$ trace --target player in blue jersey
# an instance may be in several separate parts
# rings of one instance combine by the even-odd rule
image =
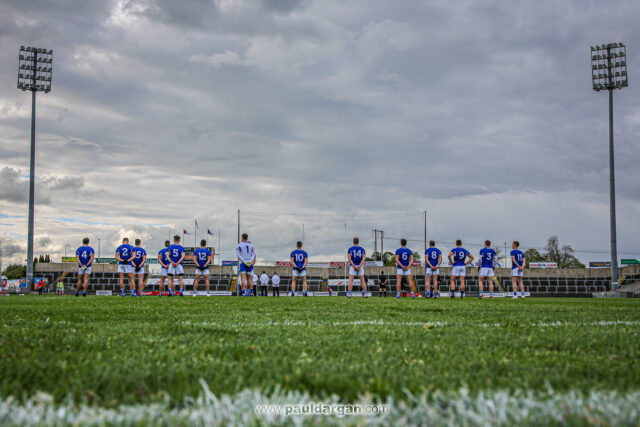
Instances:
[[[91,266],[95,256],[94,249],[89,246],[90,239],[86,237],[82,240],[83,246],[79,247],[76,252],[76,258],[78,265],[78,281],[75,296],[78,297],[82,284],[84,284],[82,296],[86,297],[87,293],[88,283],[91,272]]]
[[[430,297],[438,298],[439,294],[438,285],[439,267],[442,262],[442,255],[440,250],[435,247],[435,241],[431,240],[429,243],[429,248],[425,251],[426,283],[427,298],[432,298]],[[433,291],[431,291],[431,280],[433,280]]]
[[[197,292],[200,276],[204,276],[206,295],[211,297],[210,288],[209,266],[213,259],[213,255],[210,250],[206,248],[206,240],[202,239],[200,243],[201,247],[196,249],[193,254],[193,258],[196,265],[195,276],[193,288],[193,296],[197,296]]]
[[[174,235],[174,243],[167,248],[167,256],[169,260],[168,279],[169,296],[173,295],[175,291],[175,286],[174,279],[176,275],[178,278],[180,290],[178,295],[183,296],[184,287],[183,276],[184,274],[183,263],[186,253],[185,248],[180,245],[180,235]]]
[[[118,262],[118,267],[117,271],[119,275],[119,284],[121,296],[125,297],[124,288],[124,275],[127,274],[129,281],[132,295],[135,291],[135,282],[131,262],[135,255],[133,252],[133,247],[129,243],[129,239],[125,237],[122,241],[122,243],[116,250],[115,257]]]
[[[138,291],[137,295],[136,295],[135,286],[134,287],[134,296],[140,296],[141,296],[144,288],[144,267],[147,257],[146,251],[141,246],[141,239],[135,239],[135,246],[133,249],[134,257],[132,261],[132,265],[134,277],[134,280],[137,280],[138,284]]]
[[[450,298],[455,298],[455,290],[456,278],[460,278],[460,297],[464,299],[465,285],[466,265],[472,262],[474,258],[466,249],[462,248],[462,242],[459,238],[456,242],[456,248],[452,249],[448,255],[449,262],[452,264],[451,273]],[[464,261],[467,259],[468,257],[468,261]]]
[[[254,247],[248,240],[248,234],[243,232],[241,244],[240,242],[236,249],[236,254],[239,261],[239,274],[241,281],[241,286],[242,296],[251,296],[253,292],[254,278],[253,270],[256,260],[256,256]]]
[[[365,274],[364,267],[366,256],[365,250],[359,244],[359,237],[353,237],[353,246],[348,251],[349,273],[349,277],[347,297],[351,298],[354,278],[357,274],[363,291],[363,296],[367,299],[367,286],[364,278]]]
[[[519,242],[515,240],[512,244],[511,258],[512,262],[512,273],[511,273],[513,289],[513,299],[517,299],[517,293],[518,285],[519,283],[521,294],[521,298],[525,298],[525,294],[523,282],[523,274],[526,264],[526,259],[523,252],[519,248]]]
[[[159,291],[159,296],[162,296],[164,291],[164,284],[165,280],[168,275],[169,261],[167,257],[167,253],[168,249],[166,249],[170,246],[170,242],[168,239],[165,243],[165,248],[161,249],[158,254],[158,261],[161,265]]]
[[[484,293],[483,286],[484,278],[488,278],[490,294],[490,299],[493,299],[493,289],[494,267],[496,259],[496,251],[491,248],[491,241],[487,240],[485,242],[485,247],[481,249],[479,253],[480,257],[479,284],[479,294],[478,298],[484,298]]]
[[[303,296],[307,297],[307,275],[306,268],[308,261],[308,255],[306,251],[302,250],[302,241],[298,241],[296,245],[297,249],[292,252],[290,256],[293,268],[292,273],[291,296],[295,296],[295,289],[298,277],[302,277],[303,289]]]
[[[404,238],[400,240],[401,246],[395,253],[396,274],[397,282],[397,294],[396,298],[400,298],[402,283],[402,278],[405,276],[411,290],[411,298],[415,298],[415,288],[411,274],[410,268],[413,262],[413,252],[406,247],[408,241]]]

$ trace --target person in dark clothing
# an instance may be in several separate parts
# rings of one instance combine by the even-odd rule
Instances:
[[[382,269],[378,277],[379,285],[379,296],[382,297],[386,297],[387,287],[388,283],[388,279],[386,275]]]
[[[402,276],[401,283],[401,291],[402,297],[405,297],[406,295],[407,290],[408,286],[407,276]]]

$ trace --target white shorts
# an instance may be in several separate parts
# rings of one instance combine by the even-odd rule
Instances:
[[[198,268],[196,268],[195,273],[197,275],[204,275],[208,276],[210,274],[209,269],[208,267],[204,269]]]
[[[135,275],[143,275],[145,273],[144,268],[144,266],[142,266],[138,272],[134,271],[137,269],[136,268],[135,266],[131,266],[132,272]]]
[[[396,275],[404,276],[408,276],[411,275],[411,271],[409,267],[407,270],[403,270],[402,268],[397,268],[397,272]]]
[[[168,275],[168,269],[163,267],[161,267],[160,276],[163,277],[167,277]]]
[[[494,269],[491,267],[481,267],[479,272],[479,276],[484,277],[494,277]]]
[[[85,274],[90,275],[91,273],[91,266],[90,266],[86,268],[87,269],[83,271],[81,267],[78,268],[78,275],[82,275]]]
[[[451,276],[465,277],[466,273],[466,267],[464,266],[453,266],[451,270]]]
[[[519,268],[513,268],[511,274],[512,277],[523,277],[524,270],[520,270]]]
[[[120,264],[118,266],[117,272],[120,273],[124,273],[126,274],[133,273],[133,269],[130,265]]]
[[[439,275],[439,269],[432,270],[431,268],[427,267],[426,270],[426,275],[428,276]]]
[[[176,276],[184,275],[184,272],[183,265],[179,264],[175,267],[172,265],[169,266],[168,273],[169,276]]]
[[[295,269],[293,269],[292,272],[292,277],[305,277],[307,274],[306,269],[304,269],[301,271],[299,271]]]
[[[353,266],[350,265],[349,271],[349,275],[352,276],[365,276],[364,267],[363,265],[359,270],[356,271]]]

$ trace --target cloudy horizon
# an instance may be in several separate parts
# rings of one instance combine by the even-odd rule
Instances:
[[[241,230],[249,233],[262,261],[286,260],[294,242],[303,238],[312,260],[341,259],[352,237],[358,235],[369,253],[373,252],[372,228],[385,230],[385,249],[396,249],[398,237],[409,237],[412,249],[422,252],[423,210],[428,212],[428,238],[448,243],[460,238],[474,251],[487,238],[499,245],[518,239],[524,248],[542,248],[551,234],[575,248],[580,261],[609,261],[608,102],[606,93],[591,90],[590,45],[623,40],[628,47],[629,87],[614,93],[618,239],[619,258],[640,258],[640,149],[640,110],[634,72],[640,56],[640,3],[632,1],[594,2],[472,2],[261,0],[190,0],[70,0],[63,2],[4,0],[0,4],[0,183],[0,232],[4,265],[26,259],[31,94],[16,89],[17,52],[22,44],[54,50],[52,92],[37,96],[37,126],[35,255],[73,253],[85,235],[96,249],[99,237],[102,256],[111,256],[121,237],[140,238],[152,255],[170,235],[199,226],[199,237],[214,232],[210,245],[217,247],[220,229],[222,258],[232,260],[237,234],[237,210],[241,211]],[[194,234],[184,237],[192,246]]]

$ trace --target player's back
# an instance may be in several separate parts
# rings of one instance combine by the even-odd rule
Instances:
[[[81,263],[86,266],[88,263],[92,254],[94,254],[94,249],[89,246],[82,246],[77,249],[76,253],[76,257],[78,257],[79,258]]]
[[[428,259],[431,264],[431,265],[436,266],[439,260],[440,254],[441,256],[441,251],[437,248],[433,247],[429,247],[425,252],[425,258]]]
[[[495,257],[496,253],[494,249],[485,247],[480,250],[481,265],[482,267],[491,268],[494,266]]]
[[[524,254],[521,250],[517,249],[515,249],[511,251],[511,256],[514,257],[516,262],[521,266],[524,259]]]
[[[361,262],[365,255],[365,250],[361,246],[355,245],[348,250],[348,253],[351,257],[352,262],[356,263],[354,264],[358,264]]]
[[[299,268],[303,266],[305,261],[308,257],[308,255],[305,250],[297,249],[291,253],[291,258],[293,258],[295,266]]]
[[[117,248],[116,252],[120,257],[123,261],[119,262],[122,264],[129,264],[128,260],[131,256],[132,254],[133,248],[131,245],[127,244],[122,244]]]
[[[184,247],[182,245],[178,244],[171,244],[167,249],[168,257],[170,261],[175,263],[179,261],[182,255],[185,251]]]
[[[452,252],[454,257],[454,266],[464,266],[465,264],[465,260],[469,252],[465,249],[461,247],[457,247],[453,249],[452,248]]]
[[[398,256],[398,259],[401,265],[405,267],[409,266],[411,257],[414,253],[409,249],[405,247],[400,247],[402,248],[397,249],[396,253],[394,254]]]

